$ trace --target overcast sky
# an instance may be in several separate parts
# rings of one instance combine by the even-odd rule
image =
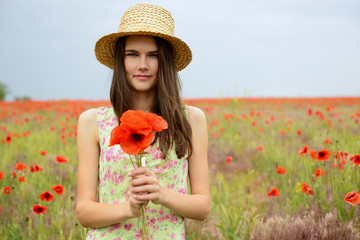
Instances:
[[[178,1],[153,0],[144,3],[153,3],[167,8],[172,14],[175,20],[175,35],[188,43],[193,53],[193,60],[187,68],[179,73],[183,83],[183,98],[245,96],[264,97],[349,96],[360,96],[360,1],[356,0],[185,0]],[[117,31],[122,14],[137,2],[128,0],[0,0],[0,81],[8,85],[12,93],[6,100],[11,100],[16,96],[29,96],[33,99],[45,100],[54,99],[108,99],[112,70],[97,62],[94,52],[94,46],[97,40],[104,35]]]

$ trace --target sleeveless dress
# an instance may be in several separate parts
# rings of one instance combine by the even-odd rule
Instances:
[[[118,126],[119,122],[114,112],[112,107],[99,107],[97,114],[97,121],[101,150],[99,160],[99,169],[98,200],[100,203],[115,204],[128,201],[125,191],[131,180],[127,175],[133,168],[129,155],[123,152],[119,145],[108,147],[111,132],[114,127]],[[174,147],[169,150],[168,156],[165,160],[161,158],[162,154],[156,142],[144,156],[146,160],[146,167],[152,170],[159,179],[160,185],[181,193],[187,194],[188,186],[188,161],[186,156],[180,159],[177,158]],[[161,205],[154,204],[150,201],[145,209],[146,223],[149,239],[159,240],[164,239],[185,239],[185,226],[183,217],[171,210]],[[142,226],[141,217],[137,217],[102,228],[93,228],[89,230],[86,239],[91,240],[103,239],[110,240],[115,240],[142,239]]]

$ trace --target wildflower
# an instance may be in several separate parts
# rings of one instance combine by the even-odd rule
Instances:
[[[323,169],[320,168],[316,170],[315,175],[318,179],[320,176],[325,176],[325,173]]]
[[[125,153],[132,155],[139,154],[148,147],[151,143],[153,139],[153,131],[158,132],[164,129],[169,128],[167,122],[161,117],[155,114],[148,112],[144,112],[140,110],[135,111],[133,110],[129,110],[124,112],[120,119],[121,124],[113,129],[111,133],[110,142],[109,146],[113,146],[119,144]]]
[[[50,126],[50,131],[54,131],[55,129],[56,128],[52,126],[51,128]]]
[[[276,188],[274,188],[269,192],[267,194],[269,198],[278,196],[279,198],[280,196],[280,194],[278,189]]]
[[[353,191],[355,192],[348,192],[344,199],[345,199],[345,201],[352,205],[357,206],[355,205],[360,203],[360,196],[357,192]]]
[[[213,134],[212,132],[212,137],[214,138],[218,137],[219,133],[218,135],[218,132],[214,132]]]
[[[330,145],[331,144],[331,140],[329,139],[325,139],[324,142],[326,145]]]
[[[310,150],[310,155],[312,159],[316,159],[317,157],[317,151],[313,150],[311,152]]]
[[[313,195],[313,189],[309,188],[311,187],[303,181],[302,185],[301,186],[301,190],[307,195]]]
[[[55,185],[51,187],[54,192],[58,195],[62,195],[64,193],[64,189],[62,185]]]
[[[264,150],[263,149],[263,147],[262,146],[258,146],[257,150],[260,151]]]
[[[301,149],[300,148],[299,152],[302,157],[304,154],[308,154],[309,153],[309,149],[307,145],[306,145]]]
[[[229,156],[224,160],[227,162],[231,162],[233,158],[231,157],[233,156]]]
[[[47,209],[47,207],[39,205],[34,205],[32,209],[34,213],[38,214],[36,215],[44,214]]]
[[[0,180],[3,179],[3,173],[4,172],[0,171]]]
[[[211,123],[215,126],[217,126],[219,123],[219,121],[215,118],[213,118]]]
[[[62,163],[66,163],[68,160],[63,156],[56,156],[56,161],[62,164]]]
[[[297,134],[300,135],[302,135],[302,131],[301,130],[297,130]]]
[[[54,199],[54,195],[53,195],[48,191],[41,193],[40,196],[41,201],[47,200],[45,201],[49,202],[52,201]]]
[[[20,176],[18,179],[19,182],[25,182],[25,176]]]
[[[41,153],[40,154],[44,156],[47,155],[47,151],[43,150],[39,152]]]
[[[8,194],[12,193],[11,192],[11,187],[7,186],[5,188],[4,186],[3,192],[5,195]]]
[[[350,162],[351,160],[356,166],[360,165],[360,154],[355,154],[350,158]]]
[[[329,152],[325,147],[324,149],[318,152],[317,156],[317,160],[321,161],[328,160],[330,158],[331,154],[331,152]]]
[[[30,167],[30,172],[32,173],[37,172],[42,170],[44,169],[35,164],[32,164]]]
[[[22,170],[27,169],[26,165],[21,162],[19,162],[15,165],[15,169],[18,170]]]
[[[278,174],[282,174],[282,175],[286,174],[286,169],[280,166],[278,166],[277,171]]]

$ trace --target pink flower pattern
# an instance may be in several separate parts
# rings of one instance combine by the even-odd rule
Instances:
[[[130,181],[127,175],[133,168],[128,155],[124,153],[118,145],[108,148],[111,130],[119,124],[112,107],[98,107],[97,122],[101,149],[99,161],[99,187],[98,198],[100,203],[114,204],[128,201],[125,191]],[[162,155],[157,143],[155,143],[145,156],[146,160],[146,166],[157,174],[160,184],[180,193],[186,194],[188,190],[188,161],[186,156],[180,159],[177,158],[174,147],[170,149],[166,160],[162,160]],[[147,229],[151,239],[185,239],[185,235],[184,218],[176,213],[162,206],[150,202],[146,208]],[[88,231],[87,240],[96,240],[105,238],[113,240],[128,239],[141,239],[141,222],[140,218],[134,218],[102,228],[93,228]]]

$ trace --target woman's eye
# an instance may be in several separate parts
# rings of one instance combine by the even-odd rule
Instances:
[[[148,56],[153,57],[157,58],[159,56],[160,55],[156,54],[152,54]]]
[[[137,54],[133,53],[127,53],[126,56],[137,56]]]

